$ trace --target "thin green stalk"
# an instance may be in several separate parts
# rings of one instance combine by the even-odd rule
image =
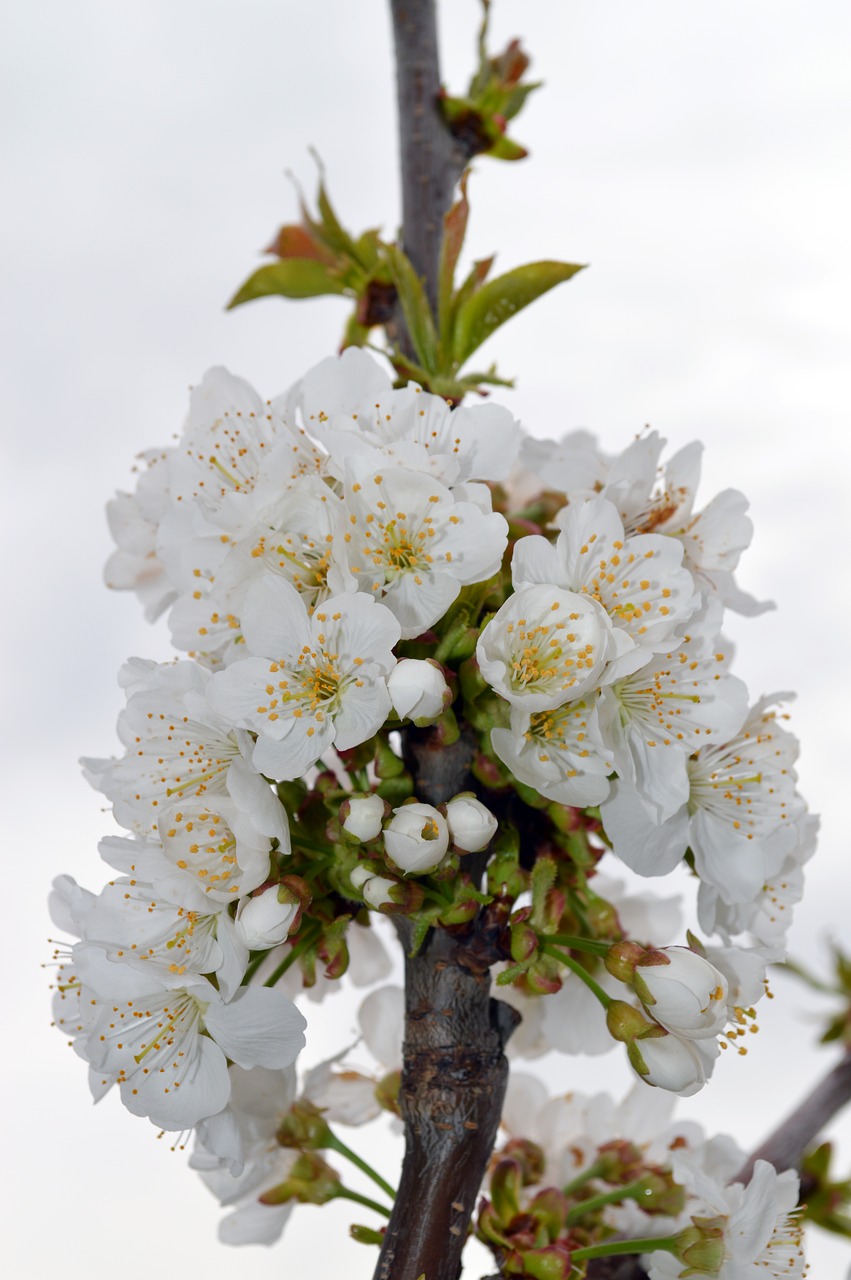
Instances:
[[[247,985],[268,954],[267,950],[259,953],[249,962],[242,980],[241,985]]]
[[[308,868],[303,871],[302,875],[305,880],[310,881],[334,864],[335,860],[333,856],[316,859]]]
[[[334,849],[328,843],[323,844],[312,840],[308,837],[303,836],[300,832],[296,831],[291,832],[292,845],[300,847],[310,851],[328,856],[333,856]]]
[[[349,1200],[371,1209],[375,1212],[384,1217],[389,1218],[392,1210],[371,1199],[347,1188],[340,1186],[339,1190],[334,1198],[341,1198]]]
[[[616,1204],[628,1199],[638,1199],[643,1194],[646,1184],[642,1178],[627,1185],[613,1188],[607,1192],[603,1192],[587,1199],[578,1204],[569,1211],[565,1220],[567,1226],[572,1226],[581,1221],[586,1214],[591,1213],[610,1204]]]
[[[364,1160],[342,1142],[333,1132],[328,1147],[347,1159],[367,1176],[388,1195],[391,1201],[395,1200],[396,1193],[390,1184],[383,1179],[380,1174]]]
[[[562,1191],[565,1196],[570,1197],[583,1188],[588,1182],[602,1174],[607,1166],[601,1161],[597,1161],[591,1165],[583,1172],[579,1174],[573,1179],[563,1186]]]
[[[268,987],[273,987],[301,954],[302,955],[317,939],[321,930],[315,929],[307,933],[293,945],[292,949],[267,980],[264,985]]]
[[[543,952],[557,959],[563,964],[570,969],[584,982],[606,1009],[612,1003],[612,999],[580,964],[571,957],[554,946],[545,943],[540,947]]]
[[[572,935],[548,934],[540,934],[541,941],[557,944],[598,957],[605,957],[610,949],[610,944],[603,942]]]
[[[571,1262],[579,1262],[601,1257],[620,1255],[633,1255],[662,1250],[675,1254],[678,1246],[676,1237],[652,1238],[629,1240],[616,1240],[575,1250],[571,1254]]]

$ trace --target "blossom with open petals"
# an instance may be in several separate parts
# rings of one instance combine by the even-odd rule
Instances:
[[[329,746],[347,749],[369,739],[384,722],[391,705],[385,679],[396,662],[391,649],[399,638],[399,624],[390,612],[365,593],[345,594],[330,598],[310,616],[303,599],[289,582],[270,577],[256,584],[247,596],[243,626],[247,656],[212,677],[208,696],[213,709],[237,725],[254,731],[258,736],[252,763],[263,773],[278,780],[297,778],[307,771]]]

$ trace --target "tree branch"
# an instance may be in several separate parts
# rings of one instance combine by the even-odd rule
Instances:
[[[763,1159],[774,1165],[778,1172],[799,1166],[807,1148],[831,1119],[851,1100],[851,1052],[848,1052],[840,1062],[820,1081],[806,1098],[752,1154],[736,1177],[737,1181],[750,1182],[756,1160]]]
[[[511,1010],[490,998],[490,967],[497,953],[489,954],[487,931],[479,920],[469,937],[460,942],[441,929],[432,930],[417,956],[406,955],[406,1018],[400,1105],[405,1125],[406,1149],[398,1193],[379,1258],[375,1280],[457,1280],[472,1213],[497,1132],[508,1075],[503,1047],[514,1024]],[[396,58],[403,215],[402,244],[424,285],[432,309],[436,314],[438,272],[443,220],[467,158],[446,127],[437,105],[440,83],[435,0],[390,0]],[[475,747],[468,730],[453,746],[441,747],[428,732],[408,730],[404,750],[419,798],[437,805],[464,788]],[[399,919],[398,928],[406,950],[410,950],[410,923]]]
[[[441,84],[437,37],[435,0],[390,0],[397,74],[397,90],[402,188],[402,246],[425,284],[426,294],[436,315],[439,254],[444,214],[451,205],[454,188],[464,169],[467,157],[462,147],[448,130],[437,105]]]

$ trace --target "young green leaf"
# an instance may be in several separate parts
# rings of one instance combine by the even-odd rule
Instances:
[[[297,299],[333,294],[340,295],[346,293],[346,287],[339,277],[331,273],[326,265],[314,259],[296,258],[286,258],[260,268],[249,277],[229,302],[228,309],[263,296],[276,295]]]
[[[519,267],[487,283],[465,300],[457,309],[454,328],[452,355],[459,366],[498,328],[515,314],[558,284],[568,279],[583,269],[582,265],[549,261],[540,261]]]
[[[387,261],[399,296],[406,325],[419,362],[429,373],[439,369],[439,343],[432,314],[422,281],[405,253],[396,245],[389,245],[387,249]]]

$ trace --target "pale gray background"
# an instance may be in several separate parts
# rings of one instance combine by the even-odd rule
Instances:
[[[66,870],[96,889],[103,879],[94,846],[111,822],[77,772],[76,757],[115,750],[116,669],[128,654],[168,657],[165,632],[145,627],[133,599],[107,594],[99,577],[109,546],[102,509],[139,449],[167,441],[183,420],[187,386],[220,361],[274,395],[337,344],[343,304],[262,302],[226,317],[221,306],[295,204],[285,167],[313,189],[309,143],[320,149],[337,203],[350,226],[393,225],[399,216],[388,20],[383,2],[22,0],[5,8],[3,60],[4,504],[5,785],[7,997],[4,1108],[5,1250],[15,1278],[182,1275],[316,1278],[371,1275],[372,1254],[344,1240],[347,1211],[300,1209],[278,1250],[235,1253],[215,1243],[216,1206],[191,1173],[112,1098],[92,1110],[81,1065],[49,1026],[45,895],[51,876]],[[758,534],[739,576],[745,588],[777,600],[779,612],[731,627],[739,644],[738,668],[755,693],[796,687],[802,789],[823,817],[823,843],[793,935],[794,952],[818,962],[825,937],[846,934],[851,888],[845,821],[849,753],[848,396],[850,9],[845,0],[496,0],[496,38],[522,35],[546,84],[515,129],[534,154],[523,166],[476,164],[470,248],[478,257],[497,248],[502,269],[546,255],[590,262],[593,267],[514,322],[484,352],[520,381],[506,402],[540,436],[585,424],[616,450],[649,421],[678,446],[697,436],[707,443],[703,497],[731,485],[750,495]],[[805,992],[779,981],[748,1058],[722,1061],[712,1085],[680,1110],[753,1143],[830,1059],[811,1050],[816,1028]],[[478,13],[473,0],[444,0],[445,76],[454,88],[468,74]],[[616,1053],[604,1060],[547,1060],[552,1088],[627,1087],[624,1065]],[[312,1020],[308,1060],[318,1060],[353,1022],[355,1006],[339,995]],[[846,1251],[823,1238],[811,1246],[814,1277],[844,1272]],[[395,1158],[368,1134],[369,1148],[391,1177]],[[851,1162],[851,1125],[845,1119],[843,1157]],[[339,1222],[340,1246],[325,1252]]]

